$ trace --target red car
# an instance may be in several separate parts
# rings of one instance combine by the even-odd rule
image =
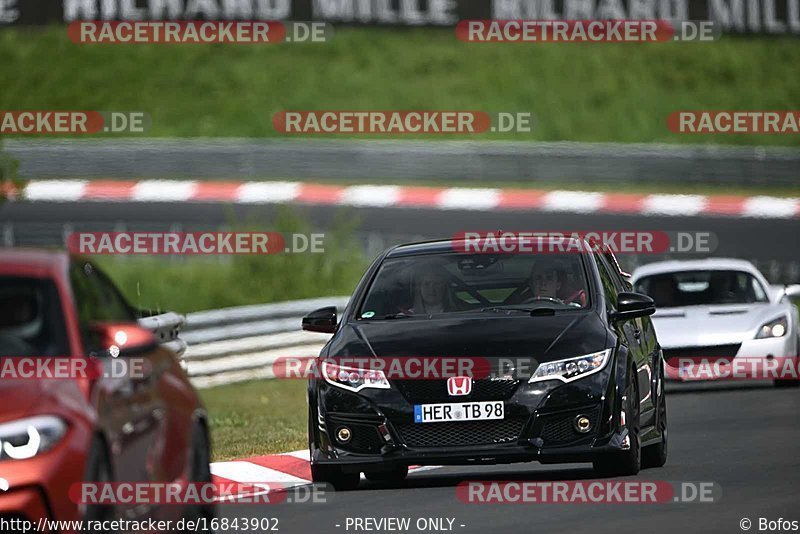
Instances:
[[[211,481],[207,413],[174,353],[160,346],[151,332],[137,325],[137,314],[109,279],[91,261],[62,252],[0,249],[0,365],[6,375],[0,374],[0,519],[37,521],[41,518],[63,520],[124,518],[131,520],[144,518],[171,519],[213,513],[212,507],[155,506],[138,503],[108,506],[77,505],[68,493],[74,483],[84,481],[179,483]],[[102,371],[77,373],[66,378],[6,376],[16,362],[27,357],[50,358],[75,364],[76,368]],[[137,360],[140,373],[104,373],[113,361]]]

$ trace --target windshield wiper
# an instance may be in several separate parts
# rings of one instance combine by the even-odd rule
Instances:
[[[398,313],[386,315],[382,318],[386,320],[393,319],[398,319],[409,318],[413,316],[402,312],[398,312]]]
[[[548,316],[555,315],[557,310],[553,308],[539,307],[534,308],[528,307],[515,307],[513,306],[509,307],[496,306],[492,307],[480,308],[481,313],[487,311],[492,312],[497,312],[514,311],[528,313],[532,316]]]

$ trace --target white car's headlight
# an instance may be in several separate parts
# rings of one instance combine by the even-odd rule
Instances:
[[[607,349],[602,351],[581,356],[550,362],[540,364],[529,381],[528,383],[555,379],[564,382],[568,382],[579,379],[599,371],[604,368],[610,358],[612,349]]]
[[[366,370],[353,367],[344,366],[325,361],[322,362],[322,373],[324,378],[327,382],[339,387],[356,392],[365,388],[390,389],[390,385],[383,371],[379,370]]]
[[[760,327],[756,336],[756,339],[760,339],[781,337],[787,334],[788,324],[786,317],[784,316],[764,324]]]
[[[31,458],[52,448],[59,442],[66,432],[68,426],[61,418],[54,416],[37,416],[0,424],[0,460],[22,460]]]

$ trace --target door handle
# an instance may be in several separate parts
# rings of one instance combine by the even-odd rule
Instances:
[[[637,340],[640,339],[641,335],[641,330],[637,329],[634,329],[634,336]]]

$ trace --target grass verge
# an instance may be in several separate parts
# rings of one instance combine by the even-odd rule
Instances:
[[[214,461],[222,461],[297,450],[307,448],[307,419],[306,382],[302,380],[265,380],[240,383],[201,390],[200,394],[209,413]]]
[[[794,37],[726,37],[718,42],[625,44],[541,43],[526,45],[470,44],[457,41],[453,29],[338,28],[331,43],[266,46],[242,45],[76,45],[68,39],[65,25],[45,28],[7,28],[0,32],[0,109],[89,109],[109,111],[142,111],[151,115],[153,136],[228,136],[259,137],[276,136],[270,120],[278,110],[331,109],[432,109],[500,111],[529,111],[537,118],[532,133],[488,133],[480,138],[543,140],[800,145],[798,135],[680,135],[669,133],[665,120],[671,111],[687,109],[745,110],[797,109],[800,105],[796,69],[800,61],[800,47]]]
[[[127,257],[99,256],[95,260],[116,283],[131,304],[138,308],[154,312],[173,311],[184,313],[201,310],[306,298],[350,294],[362,275],[368,263],[361,246],[354,238],[354,228],[358,221],[344,216],[335,220],[323,239],[324,253],[305,253],[215,257],[193,256],[184,257],[132,256]],[[310,226],[292,212],[289,207],[284,207],[272,223],[260,227],[244,226],[235,229],[243,231],[275,231],[287,233],[311,233]]]

